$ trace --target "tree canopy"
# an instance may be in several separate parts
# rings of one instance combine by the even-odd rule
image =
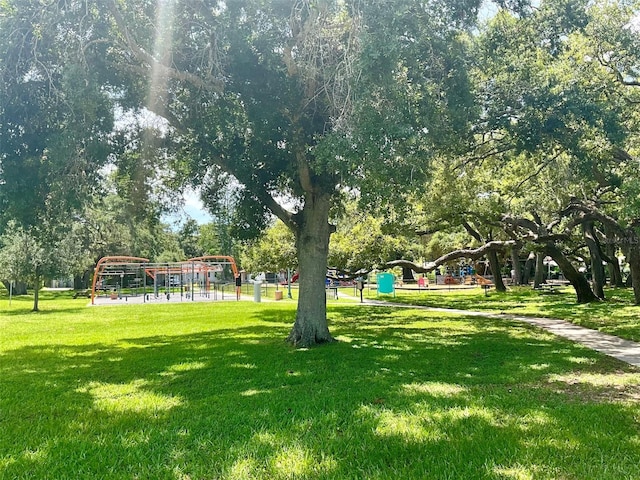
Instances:
[[[217,242],[231,251],[231,236],[252,239],[277,217],[293,236],[301,287],[296,320],[288,338],[292,344],[306,346],[333,340],[327,325],[324,280],[330,259],[353,269],[379,262],[417,260],[413,242],[397,238],[406,232],[437,236],[439,256],[427,269],[454,258],[487,256],[500,285],[500,259],[509,253],[514,266],[523,254],[552,256],[572,283],[581,302],[603,298],[603,261],[616,276],[614,258],[623,252],[630,263],[638,303],[640,299],[639,197],[640,185],[637,159],[640,31],[637,1],[593,2],[569,0],[498,2],[498,13],[479,24],[480,0],[273,0],[228,0],[216,2],[109,0],[92,4],[73,0],[44,5],[31,0],[0,2],[0,231],[12,220],[53,247],[73,231],[73,221],[83,222],[89,234],[111,227],[118,241],[100,243],[88,234],[83,240],[87,245],[151,251],[157,258],[204,251]],[[214,231],[187,223],[175,239],[158,220],[185,187],[201,189],[205,203],[219,221]],[[349,251],[343,232],[361,231],[360,256]],[[586,260],[594,277],[591,286],[576,267]],[[359,212],[343,215],[356,198]],[[447,242],[459,248],[444,252]]]

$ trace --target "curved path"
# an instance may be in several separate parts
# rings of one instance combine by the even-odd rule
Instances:
[[[370,300],[363,303],[369,305],[380,305],[411,308],[452,313],[458,313],[462,315],[513,320],[530,324],[548,331],[556,335],[570,340],[634,366],[640,367],[640,343],[627,340],[591,329],[579,326],[563,320],[556,319],[484,312],[432,307],[415,306]]]

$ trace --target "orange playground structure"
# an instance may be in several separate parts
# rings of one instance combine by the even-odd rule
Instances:
[[[95,304],[96,300],[102,296],[112,300],[142,298],[143,302],[172,298],[181,300],[194,301],[198,299],[217,299],[220,293],[224,300],[225,288],[232,285],[234,292],[239,274],[234,257],[211,255],[192,258],[181,262],[154,263],[145,258],[128,256],[109,256],[101,258],[97,263],[94,272],[91,291],[91,304]]]

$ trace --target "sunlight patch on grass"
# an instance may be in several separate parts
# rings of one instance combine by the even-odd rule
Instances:
[[[338,341],[344,343],[351,343],[355,340],[352,337],[344,335],[338,335],[334,338]]]
[[[583,365],[588,365],[596,363],[597,359],[595,358],[579,357],[573,356],[569,356],[565,358],[570,362]]]
[[[235,461],[231,467],[227,476],[225,477],[231,480],[242,480],[252,478],[257,478],[257,474],[258,468],[257,462],[253,459],[249,458],[242,458]]]
[[[314,461],[312,455],[305,449],[298,445],[295,445],[284,448],[274,456],[272,461],[274,470],[284,477],[287,478],[306,475],[312,472]]]
[[[520,465],[515,465],[509,467],[497,466],[493,468],[493,472],[498,478],[507,480],[531,480],[535,479],[534,472],[530,469]]]
[[[304,448],[299,445],[286,446],[276,453],[272,461],[272,467],[278,478],[308,478],[312,475],[325,474],[333,470],[337,467],[337,463],[332,457],[328,456],[321,458],[315,458],[309,450]]]
[[[257,369],[257,367],[255,364],[247,363],[241,364],[243,363],[233,363],[228,366],[232,368],[249,369]]]
[[[197,370],[205,368],[207,366],[204,362],[198,361],[191,362],[185,362],[173,365],[168,368],[167,371],[172,372],[183,372]]]
[[[443,440],[445,436],[443,432],[429,421],[411,412],[396,412],[389,410],[384,410],[378,413],[378,423],[375,430],[375,434],[382,437],[400,437],[406,441],[417,442],[434,442]]]
[[[534,410],[529,412],[522,416],[517,419],[519,429],[525,432],[543,427],[549,427],[555,423],[552,417],[546,412],[538,410]]]
[[[148,444],[150,440],[150,436],[148,431],[139,430],[137,431],[132,431],[121,434],[120,440],[123,447],[128,448],[136,448],[142,445]]]
[[[169,366],[165,371],[159,373],[158,375],[164,377],[173,377],[181,373],[189,372],[206,368],[207,364],[203,362],[199,361],[194,361],[190,362],[183,362]]]
[[[93,397],[95,408],[99,410],[113,413],[132,412],[139,413],[154,414],[160,411],[167,411],[182,404],[180,397],[159,394],[145,389],[148,385],[147,381],[138,379],[126,384],[112,384],[100,382],[90,382],[88,385],[76,390],[80,393],[87,393]]]
[[[402,389],[409,395],[426,394],[435,397],[446,398],[456,396],[464,393],[467,389],[459,385],[439,382],[427,382],[425,383],[415,383],[402,385]]]
[[[61,355],[62,353],[65,357],[72,358],[84,358],[82,357],[92,358],[109,353],[109,350],[105,348],[88,349],[83,351],[74,351],[68,348],[60,348],[59,351]]]
[[[166,346],[170,345],[170,341],[161,341],[150,343],[146,343],[136,342],[129,340],[118,342],[118,346],[124,350],[133,349],[140,349],[140,350],[153,348],[157,348],[162,346]]]
[[[420,342],[427,343],[441,347],[457,347],[463,344],[454,334],[449,334],[441,335],[437,337],[430,332],[425,332],[421,331],[416,333],[406,333],[398,336],[404,339],[416,342]]]
[[[49,452],[48,448],[40,448],[32,449],[28,449],[23,452],[21,456],[25,460],[29,463],[44,463],[47,459]]]
[[[559,374],[550,375],[548,378],[550,382],[560,382],[570,384],[586,384],[597,387],[633,386],[640,386],[640,374],[634,373],[625,373],[603,374],[584,372],[586,373],[573,373],[561,375]]]
[[[263,445],[267,445],[271,447],[276,447],[278,443],[276,435],[272,433],[264,431],[262,431],[254,434],[250,442],[252,444],[258,445],[262,444]]]
[[[479,406],[465,406],[463,407],[453,407],[436,413],[432,416],[442,425],[447,425],[471,419],[477,419],[481,420],[488,425],[499,426],[499,422],[497,420],[493,411]]]
[[[270,390],[264,390],[250,389],[244,391],[240,393],[241,396],[245,396],[248,397],[263,394],[267,394],[273,392]]]
[[[422,317],[408,324],[402,324],[395,327],[401,329],[403,328],[429,330],[440,330],[443,332],[455,332],[455,334],[463,334],[461,333],[471,334],[479,332],[481,329],[478,325],[464,321],[460,321],[460,314],[451,314],[451,316],[456,316],[456,318],[451,320],[442,318],[442,314],[438,314],[437,316],[428,317],[426,318]],[[487,330],[483,326],[482,331]]]
[[[532,364],[527,367],[531,369],[540,371],[543,370],[547,370],[550,368],[550,364],[546,363],[541,363],[537,364]]]

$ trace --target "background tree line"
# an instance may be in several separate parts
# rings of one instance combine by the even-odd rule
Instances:
[[[160,219],[178,204],[183,189],[197,187],[217,221],[209,235],[225,250],[259,235],[277,217],[292,234],[300,277],[299,311],[288,340],[299,346],[332,340],[327,326],[324,282],[333,236],[332,260],[348,271],[391,262],[425,272],[455,258],[485,258],[499,272],[499,255],[517,258],[552,256],[575,289],[579,303],[604,298],[604,267],[615,284],[622,281],[616,257],[624,255],[631,269],[631,283],[640,303],[640,248],[638,240],[638,130],[640,26],[637,2],[565,0],[498,2],[489,16],[479,0],[431,1],[229,0],[223,2],[63,1],[45,5],[33,0],[11,0],[0,3],[0,224],[3,275],[39,284],[42,277],[67,269],[79,275],[102,254],[128,253],[166,260],[203,247],[195,239],[193,222],[174,235]],[[411,263],[426,244],[448,237],[458,242],[427,266]],[[577,265],[588,262],[594,281],[589,284]],[[16,252],[31,252],[18,267]],[[498,274],[495,287],[504,289]]]

